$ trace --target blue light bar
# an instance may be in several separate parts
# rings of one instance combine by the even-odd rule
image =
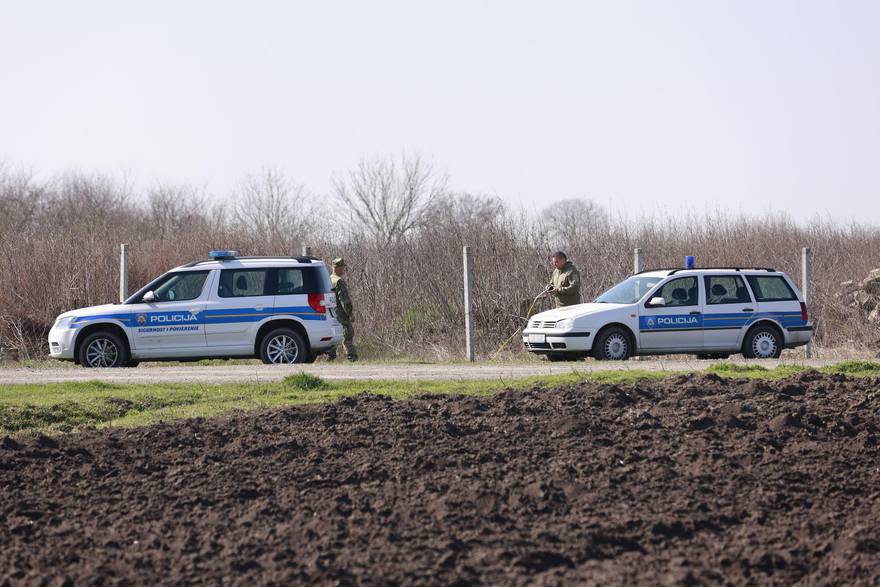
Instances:
[[[685,258],[685,268],[688,269],[694,269],[695,267],[695,257],[688,254]]]
[[[233,259],[239,256],[241,254],[237,251],[233,250],[219,250],[217,251],[210,251],[208,255],[210,259],[218,260],[222,260]]]

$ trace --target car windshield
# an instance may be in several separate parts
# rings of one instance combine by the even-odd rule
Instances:
[[[638,301],[663,279],[663,277],[651,276],[640,276],[636,275],[629,278],[611,288],[595,299],[595,303],[632,304]]]

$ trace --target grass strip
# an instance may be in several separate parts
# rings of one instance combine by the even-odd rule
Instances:
[[[584,382],[625,384],[680,375],[687,371],[654,371],[646,370],[594,371],[586,369],[565,374],[535,377],[490,380],[401,381],[389,380],[340,380],[328,381],[306,373],[291,375],[281,381],[244,384],[113,384],[100,381],[9,385],[0,387],[0,435],[58,434],[91,427],[142,426],[157,422],[196,417],[208,417],[240,410],[250,410],[298,404],[333,401],[343,397],[366,392],[401,399],[421,394],[489,395],[507,389],[547,388]],[[740,378],[780,379],[810,369],[788,364],[771,369],[758,365],[716,363],[705,371],[722,376]],[[871,361],[846,361],[818,370],[825,373],[841,373],[851,376],[880,376],[880,363]]]

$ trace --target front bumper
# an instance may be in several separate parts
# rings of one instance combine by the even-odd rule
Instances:
[[[584,353],[592,350],[594,335],[594,331],[570,331],[562,332],[552,329],[527,329],[523,329],[522,338],[524,346],[528,351],[543,354],[551,351]]]
[[[49,353],[50,357],[63,360],[74,360],[74,347],[77,330],[69,328],[59,328],[53,327],[48,333]]]

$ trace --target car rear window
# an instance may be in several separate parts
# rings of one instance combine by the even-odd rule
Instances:
[[[332,288],[327,270],[323,267],[303,267],[299,268],[281,268],[277,270],[277,295],[292,295],[316,293],[329,293]]]
[[[797,298],[794,292],[785,279],[781,276],[753,276],[746,277],[758,302],[789,301],[796,301]]]
[[[288,268],[237,269],[222,270],[218,288],[218,295],[224,298],[275,295],[301,295],[315,293],[329,293],[332,289],[331,282],[325,267],[292,267]]]

